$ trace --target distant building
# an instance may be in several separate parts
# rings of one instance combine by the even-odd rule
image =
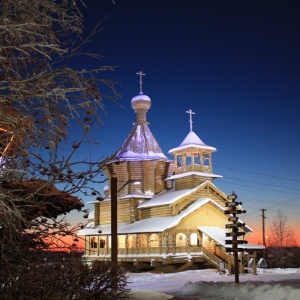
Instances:
[[[213,180],[223,177],[213,173],[212,154],[217,148],[206,145],[192,129],[192,110],[187,111],[190,115],[190,131],[179,146],[168,151],[175,157],[171,162],[164,154],[149,128],[146,115],[151,106],[151,99],[141,92],[131,100],[131,105],[136,114],[136,121],[132,130],[121,148],[111,160],[105,164],[104,169],[109,179],[113,176],[117,176],[118,188],[118,260],[130,267],[140,268],[175,269],[218,267],[221,260],[228,263],[228,254],[225,250],[225,237],[225,226],[228,222],[228,215],[224,215],[225,204],[228,200],[226,195],[214,185]],[[94,212],[85,228],[80,231],[79,235],[85,237],[85,258],[90,261],[110,259],[111,251],[111,187],[106,187],[105,192],[106,198],[101,202],[97,201],[93,202]],[[262,245],[254,245],[248,244],[239,246],[251,249],[262,249]],[[250,234],[251,229],[245,225],[239,229]]]

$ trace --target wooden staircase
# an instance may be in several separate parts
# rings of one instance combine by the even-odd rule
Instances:
[[[203,255],[208,262],[212,265],[217,268],[219,268],[220,262],[220,261],[224,261],[225,260],[223,260],[209,251],[209,250],[204,247],[202,247],[202,249]],[[227,263],[225,262],[225,268],[227,268]]]

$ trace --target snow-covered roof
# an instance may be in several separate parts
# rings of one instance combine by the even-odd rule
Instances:
[[[208,203],[212,203],[213,204],[222,211],[225,209],[213,200],[209,198],[200,198],[187,207],[185,210],[183,210],[178,214],[174,216],[158,217],[150,218],[134,222],[129,224],[127,223],[118,223],[118,234],[146,233],[153,232],[162,232],[167,229],[176,226],[184,218],[201,207]],[[102,225],[97,227],[93,227],[93,223],[89,223],[86,227],[78,232],[78,235],[99,235],[98,231],[101,227],[101,235],[111,234],[111,224]],[[215,239],[212,234],[216,232],[214,229],[213,231],[209,231],[211,237]],[[199,226],[200,231],[204,228],[215,228],[211,227]],[[219,240],[216,239],[221,245],[223,239],[219,238]],[[224,240],[223,244],[225,244],[225,230],[223,230],[224,236]],[[208,230],[205,233],[209,235]],[[249,227],[247,228],[251,231]],[[222,235],[219,233],[220,236]]]
[[[151,100],[149,96],[143,94],[140,85],[140,92],[137,96],[133,97],[131,101],[131,105],[136,113],[136,122],[133,128],[121,148],[109,163],[117,161],[130,161],[153,160],[169,160],[163,153],[156,140],[150,130],[148,126],[148,122],[146,120],[146,112],[150,109],[151,105]]]
[[[230,240],[230,238],[226,237],[225,233],[228,232],[229,232],[222,228],[217,227],[205,226],[199,226],[198,229],[202,232],[204,233],[217,242],[221,245],[227,248],[231,248],[231,245],[227,244],[225,244],[225,240]],[[238,248],[245,249],[262,249],[266,248],[262,245],[254,244],[240,244],[239,243]]]
[[[189,148],[195,148],[206,149],[214,152],[215,150],[216,152],[216,148],[211,146],[206,145],[193,131],[190,131],[189,133],[183,141],[179,146],[168,151],[171,154],[175,152]]]
[[[223,176],[214,174],[213,173],[201,172],[191,171],[193,172],[187,172],[173,175],[165,179],[166,180],[171,180],[179,178],[181,178],[194,175],[197,176],[213,178],[223,178]]]
[[[148,199],[153,197],[153,193],[150,191],[145,191],[145,193],[139,192],[138,191],[131,193],[122,195],[117,198],[120,199],[135,198],[142,199]],[[92,202],[88,202],[88,204],[100,203],[98,202],[100,201],[90,201]],[[111,201],[111,197],[108,197],[103,200],[104,201]]]
[[[161,232],[169,228],[176,226],[182,219],[201,207],[210,202],[217,206],[221,211],[223,208],[210,198],[202,198],[197,200],[185,209],[178,214],[174,216],[158,217],[150,218],[134,222],[130,224],[124,223],[118,223],[118,234],[144,233],[151,232]],[[103,235],[110,234],[111,230],[111,224],[102,225],[95,228],[90,225],[83,229],[78,232],[78,235],[99,235],[98,231],[100,227]]]
[[[154,193],[139,193],[135,192],[137,193],[133,193],[125,194],[123,195],[118,197],[118,199],[126,199],[130,198],[147,199],[152,198],[153,194]],[[87,204],[92,204],[99,203],[99,201],[98,200],[94,200],[96,201],[87,202]],[[107,201],[111,201],[111,197],[108,197],[104,199],[103,202]]]
[[[206,181],[191,189],[189,189],[175,190],[175,188],[169,189],[171,190],[165,190],[155,195],[149,200],[143,202],[137,207],[139,208],[154,207],[154,206],[167,205],[174,203],[181,198],[194,192],[198,189],[205,186],[206,185],[208,185],[215,190],[222,196],[225,198],[227,197],[224,193],[217,188],[214,184],[209,181]]]
[[[192,189],[188,189],[176,190],[173,188],[169,190],[165,190],[155,195],[149,200],[143,202],[137,207],[140,208],[152,207],[154,206],[167,205],[171,204],[175,202],[181,198],[192,193],[202,186],[207,182],[205,182],[201,184]]]
[[[156,140],[150,130],[147,123],[136,123],[133,129],[124,143],[120,151],[116,154],[115,158],[119,160],[153,160],[169,160],[163,153]]]
[[[174,216],[158,217],[150,218],[138,221],[131,223],[118,223],[118,234],[148,233],[151,232],[162,232],[179,224],[180,221],[201,207],[208,203],[212,203],[215,206],[222,211],[225,209],[213,200],[209,198],[200,198],[194,202],[185,209],[178,214]],[[203,226],[199,226],[198,229],[203,232],[223,246],[225,246],[225,236],[226,230],[218,227]],[[108,224],[95,227],[93,222],[91,222],[83,229],[78,232],[78,235],[84,236],[87,235],[99,235],[99,229],[101,229],[101,235],[111,235],[111,224]],[[262,245],[248,244],[245,245],[239,245],[240,248],[255,249],[263,249],[258,247]],[[248,232],[252,230],[245,224],[245,228]]]

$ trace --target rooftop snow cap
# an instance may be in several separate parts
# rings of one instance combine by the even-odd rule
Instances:
[[[169,151],[170,155],[171,154],[177,151],[182,150],[189,148],[195,148],[211,150],[213,152],[215,152],[217,148],[210,146],[207,145],[192,131],[188,133],[188,134],[181,144],[177,147],[170,150]]]
[[[206,145],[195,133],[196,132],[191,131],[186,137],[180,145],[180,147],[187,146],[193,146],[201,148],[209,149],[213,151],[217,151],[215,150],[217,149],[211,146]]]

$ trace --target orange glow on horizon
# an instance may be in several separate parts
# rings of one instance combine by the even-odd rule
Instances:
[[[246,235],[244,239],[248,241],[248,243],[257,244],[263,244],[262,239],[263,241],[263,238],[260,232],[256,233],[255,232],[250,235]],[[300,245],[300,239],[297,235],[295,238],[298,246]],[[265,242],[266,240],[266,246],[268,246],[268,237],[269,235],[270,234],[266,233],[266,237]]]
[[[74,251],[83,250],[84,248],[84,240],[81,238],[79,237],[67,236],[61,238],[54,243],[52,242],[51,246],[49,248],[50,251],[61,251],[65,252],[70,251]]]

